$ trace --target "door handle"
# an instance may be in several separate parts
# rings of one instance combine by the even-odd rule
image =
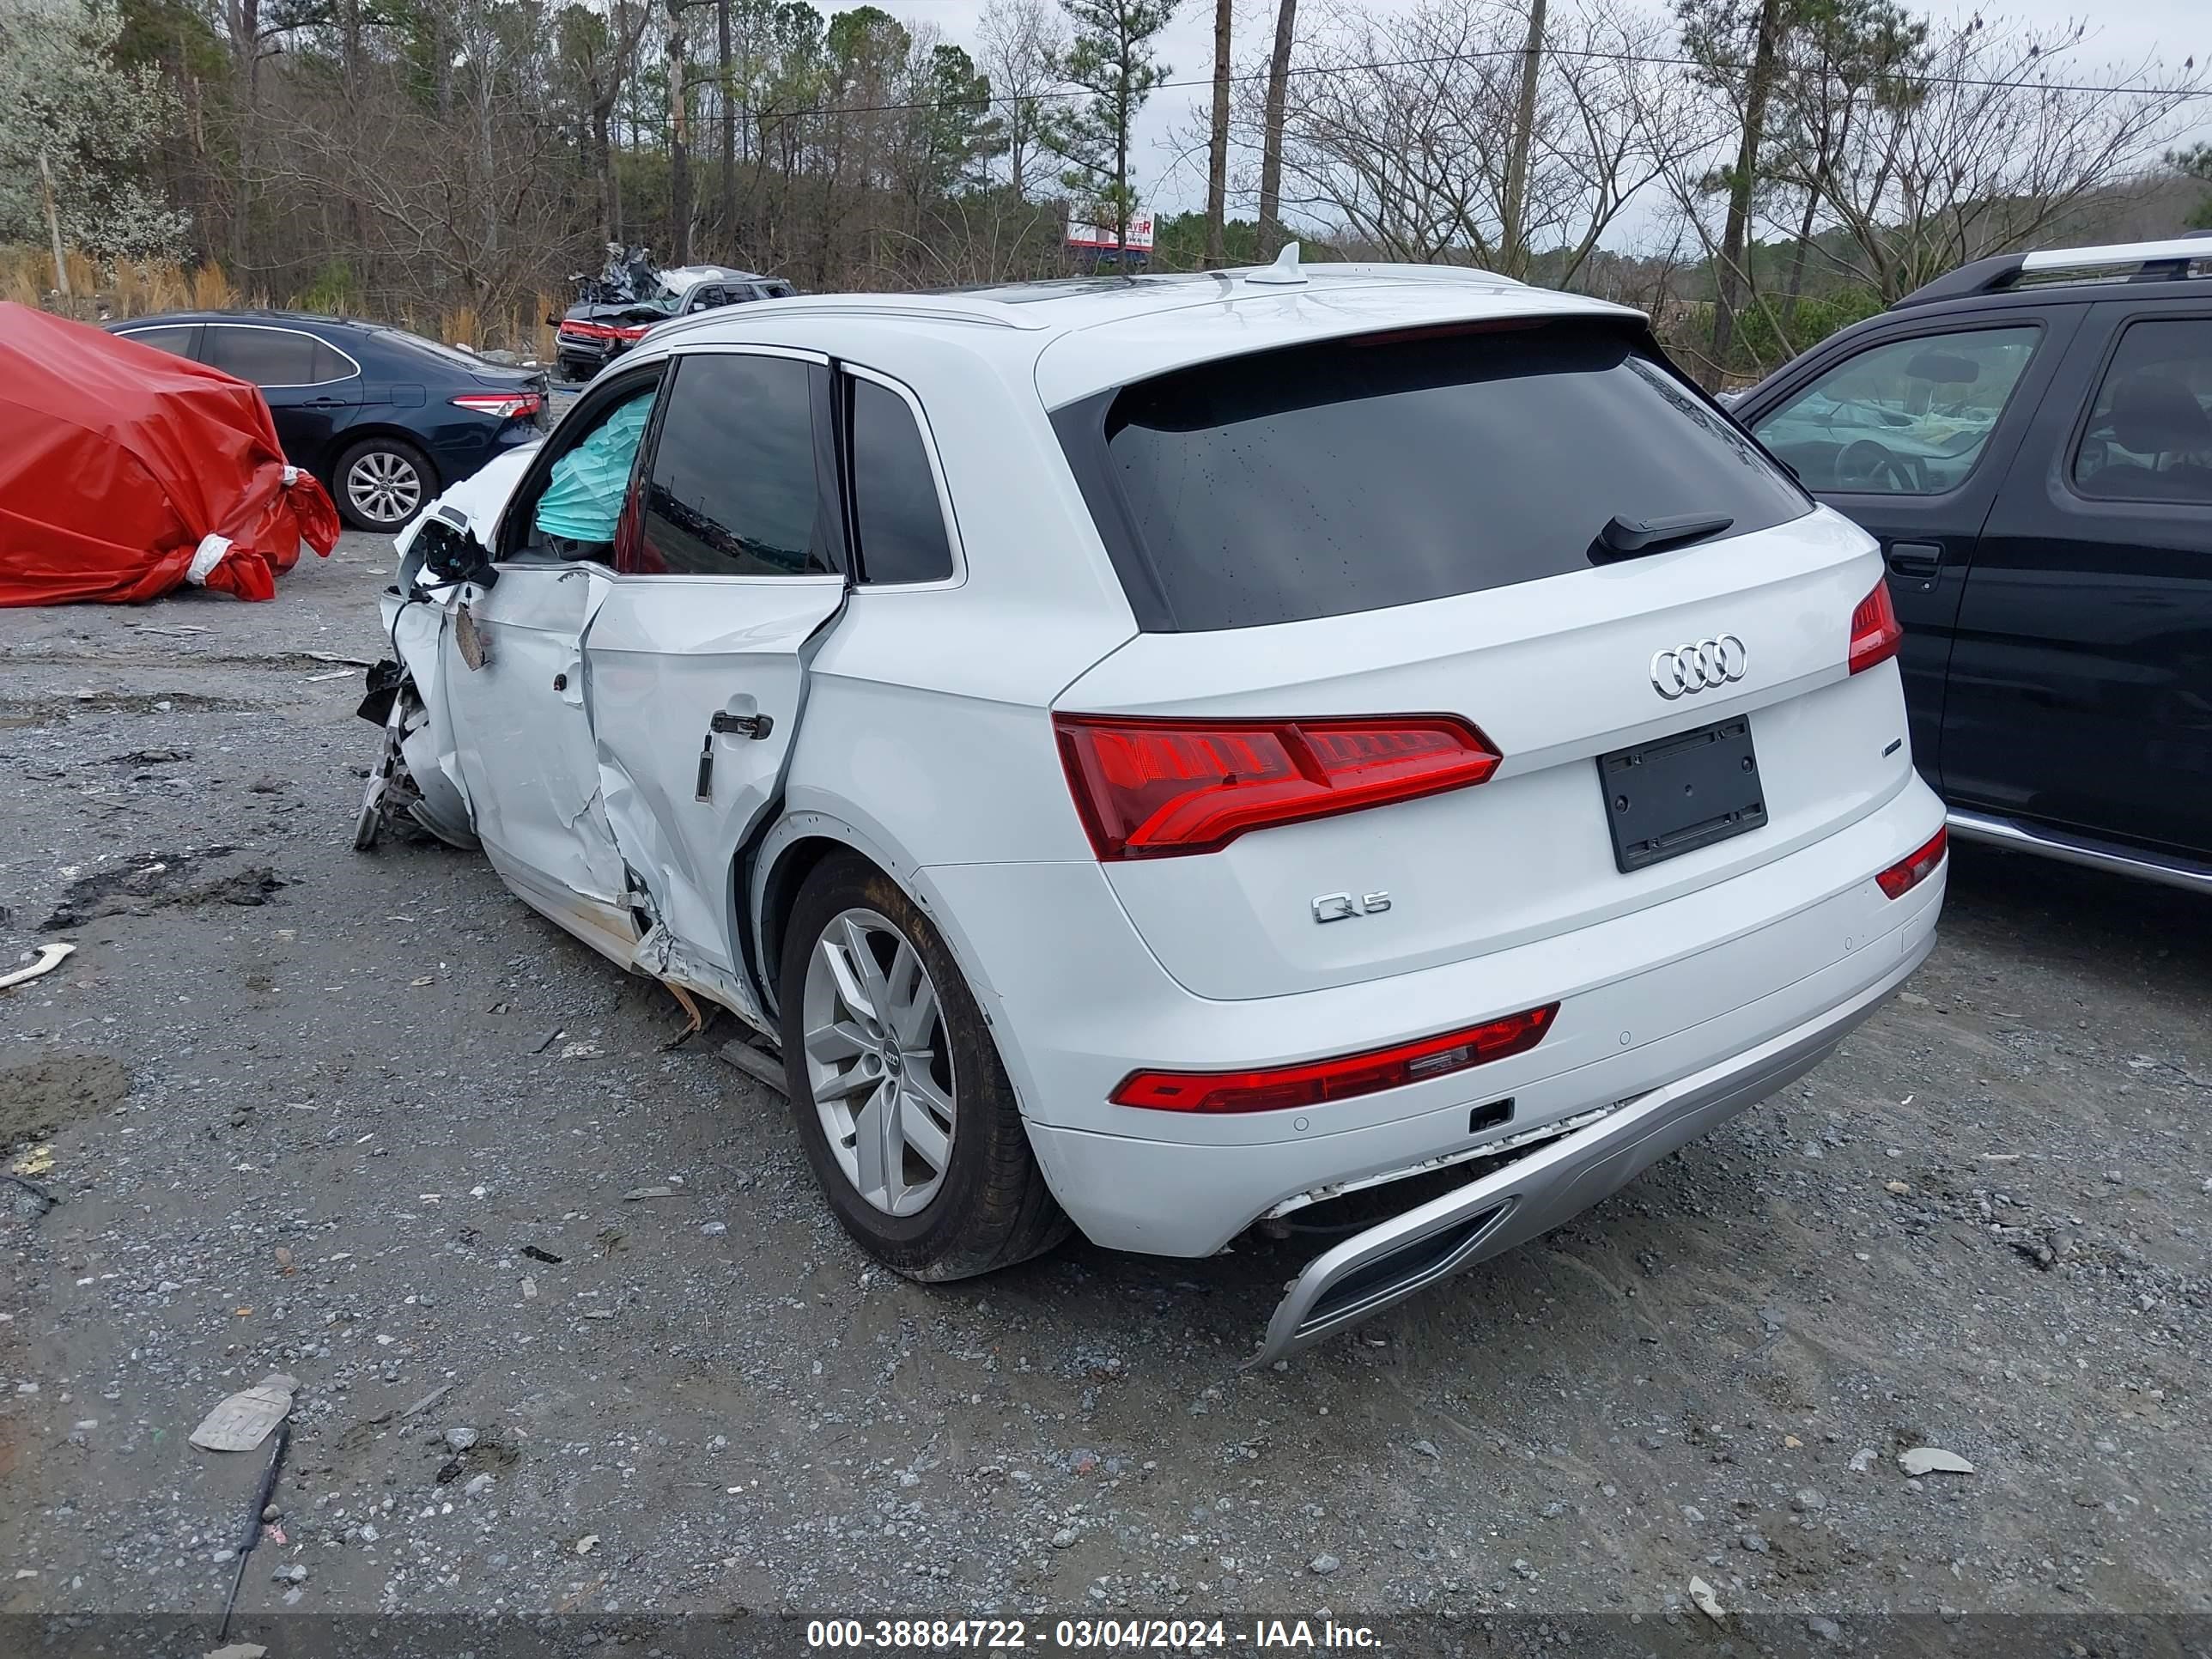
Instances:
[[[769,737],[775,727],[773,718],[764,714],[742,714],[720,710],[713,714],[710,720],[710,731],[716,734],[738,734],[757,740]]]
[[[774,729],[774,717],[765,714],[740,714],[728,709],[713,713],[708,733],[704,737],[698,763],[695,799],[704,803],[713,799],[714,746],[716,735],[741,735],[756,740],[767,738]]]
[[[1939,574],[1943,560],[1943,550],[1939,544],[1919,542],[1897,542],[1890,544],[1886,552],[1886,562],[1889,570],[1899,576],[1925,580],[1935,578]]]

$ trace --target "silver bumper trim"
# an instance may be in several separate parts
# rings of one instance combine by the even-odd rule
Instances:
[[[1933,949],[1933,932],[1880,981],[1845,1002],[1740,1054],[1638,1097],[1598,1121],[1541,1147],[1501,1170],[1345,1240],[1316,1258],[1291,1285],[1248,1369],[1286,1358],[1450,1276],[1544,1233],[1614,1193],[1653,1163],[1809,1072],[1897,988]]]

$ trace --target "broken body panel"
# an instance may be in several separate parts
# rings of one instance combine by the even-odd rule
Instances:
[[[628,579],[594,563],[495,562],[489,580],[425,586],[422,599],[386,596],[384,612],[411,683],[394,709],[418,823],[453,844],[480,846],[509,888],[549,919],[623,966],[709,999],[767,1035],[775,1033],[738,924],[742,849],[755,839],[780,788],[800,713],[810,643],[845,599],[842,577],[753,583],[739,611],[714,604],[734,578]],[[414,544],[423,526],[439,514],[485,550],[496,545],[500,516],[527,465],[527,456],[484,488],[452,491],[398,538],[403,590],[421,576]]]

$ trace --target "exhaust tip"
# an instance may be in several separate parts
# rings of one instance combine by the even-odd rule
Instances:
[[[1317,1299],[1297,1325],[1296,1340],[1301,1343],[1374,1309],[1408,1296],[1430,1281],[1450,1273],[1512,1206],[1509,1200],[1383,1252],[1335,1280]]]

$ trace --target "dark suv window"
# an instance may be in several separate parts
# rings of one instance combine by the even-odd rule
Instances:
[[[945,580],[952,574],[951,550],[930,459],[912,411],[902,398],[880,385],[854,377],[848,381],[852,390],[852,471],[861,580],[867,584],[911,583]]]
[[[1142,627],[1152,631],[1206,630],[1293,621],[1416,603],[1590,568],[1592,545],[1610,520],[1695,514],[1730,519],[1729,535],[1762,529],[1808,513],[1813,503],[1725,417],[1626,331],[1577,322],[1441,330],[1288,349],[1216,362],[1132,385],[1054,416]]]
[[[683,357],[668,392],[644,500],[642,546],[622,567],[643,574],[797,575],[831,572],[815,466],[811,366],[801,360],[746,355],[702,355]]]
[[[2179,319],[2132,322],[2124,331],[2101,384],[2072,464],[2075,488],[2086,496],[2212,504],[2212,319]]]
[[[204,361],[223,372],[262,386],[307,386],[333,376],[318,373],[319,353],[330,363],[337,363],[337,355],[311,336],[295,331],[223,324],[207,328],[202,353]]]

